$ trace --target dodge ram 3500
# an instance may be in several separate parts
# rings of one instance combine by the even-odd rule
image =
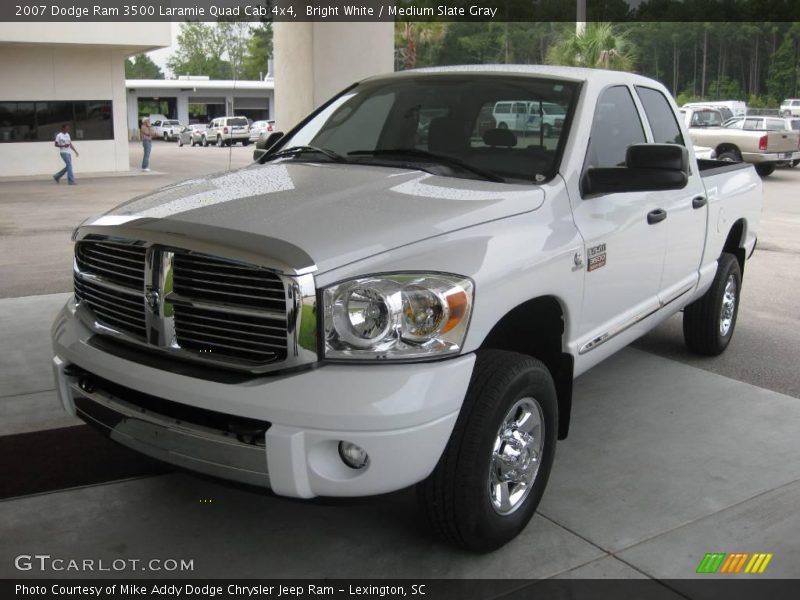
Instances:
[[[282,137],[262,142],[260,159],[244,169],[185,181],[137,198],[83,224],[74,233],[74,292],[53,324],[54,370],[63,407],[125,446],[177,466],[274,490],[275,494],[294,497],[373,495],[418,484],[418,498],[432,527],[454,543],[479,552],[497,548],[518,534],[531,518],[545,489],[557,442],[568,434],[573,379],[682,309],[685,341],[691,351],[713,356],[726,349],[735,328],[745,262],[755,249],[763,185],[751,165],[697,159],[673,101],[662,84],[640,76],[612,71],[524,66],[475,66],[412,71],[371,78],[345,89]],[[563,108],[564,120],[556,136],[480,127],[479,118],[501,101],[545,103]]]

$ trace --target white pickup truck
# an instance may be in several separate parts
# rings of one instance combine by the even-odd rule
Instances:
[[[499,547],[519,533],[533,515],[548,481],[557,441],[568,434],[573,380],[680,310],[688,349],[712,356],[724,351],[734,332],[746,259],[755,251],[763,186],[751,165],[697,160],[673,101],[662,84],[640,76],[611,71],[529,66],[475,66],[412,71],[371,78],[347,88],[287,133],[250,167],[170,185],[83,223],[74,233],[74,291],[52,327],[55,378],[64,407],[123,445],[180,467],[272,489],[276,494],[295,497],[374,495],[417,484],[422,509],[433,528],[455,544],[480,552]],[[506,128],[479,129],[479,115],[507,100],[564,105],[566,118],[556,137],[520,137]]]

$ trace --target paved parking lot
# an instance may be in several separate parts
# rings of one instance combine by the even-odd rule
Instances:
[[[49,323],[69,291],[70,233],[75,223],[153,187],[190,176],[247,163],[253,148],[181,148],[157,143],[151,166],[159,172],[112,178],[80,178],[75,189],[40,181],[0,182],[0,338],[11,341],[0,359],[0,450],[3,454],[0,492],[32,479],[27,491],[2,494],[3,521],[0,525],[0,577],[42,576],[14,571],[12,557],[23,551],[100,558],[193,558],[196,570],[169,576],[214,577],[285,577],[690,578],[706,552],[771,552],[775,555],[764,577],[800,577],[800,460],[800,443],[799,320],[794,299],[800,289],[797,272],[800,170],[780,170],[765,181],[766,202],[759,248],[747,271],[737,333],[723,358],[693,358],[682,349],[679,316],[576,381],[571,436],[559,446],[551,481],[538,514],[521,537],[495,553],[478,557],[445,547],[421,527],[411,490],[365,500],[298,502],[181,473],[165,472],[112,446],[81,450],[85,427],[65,416],[57,405],[50,373]],[[116,460],[126,463],[125,480],[117,480],[104,467]],[[70,471],[89,464],[96,481],[70,479]],[[56,483],[34,474],[67,473]]]

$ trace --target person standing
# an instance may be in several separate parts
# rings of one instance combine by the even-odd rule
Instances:
[[[53,176],[54,182],[59,183],[61,176],[67,175],[68,185],[75,185],[75,180],[72,165],[70,150],[75,152],[77,158],[79,153],[72,143],[69,133],[70,124],[62,124],[61,132],[56,135],[55,144],[58,147],[60,156],[65,164],[64,168]]]
[[[142,171],[149,172],[149,161],[152,145],[152,139],[154,134],[154,130],[151,126],[149,118],[143,119],[140,131],[143,147]]]

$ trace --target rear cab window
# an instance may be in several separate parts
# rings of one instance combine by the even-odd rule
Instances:
[[[636,86],[636,91],[642,105],[653,136],[653,142],[658,143],[667,143],[685,146],[684,139],[676,119],[676,115],[668,101],[662,93],[654,89],[642,86]]]

